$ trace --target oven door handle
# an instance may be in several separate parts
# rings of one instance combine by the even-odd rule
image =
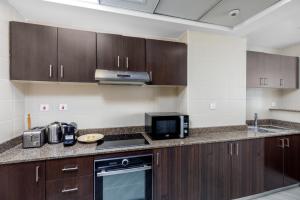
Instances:
[[[122,170],[108,171],[109,172],[104,171],[97,173],[97,177],[103,177],[105,176],[116,175],[130,173],[141,171],[151,170],[152,168],[152,166],[145,165],[145,166],[137,168],[126,169]]]

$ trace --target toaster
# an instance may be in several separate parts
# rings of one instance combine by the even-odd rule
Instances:
[[[44,127],[36,127],[29,130],[23,132],[23,148],[33,148],[42,147],[46,142],[46,128]]]

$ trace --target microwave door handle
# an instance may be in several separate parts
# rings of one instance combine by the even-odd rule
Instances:
[[[113,175],[118,175],[128,173],[130,173],[142,171],[151,170],[152,168],[151,166],[145,165],[145,166],[137,168],[126,169],[122,170],[109,171],[107,172],[105,171],[97,173],[97,177],[101,177]]]
[[[180,138],[184,138],[184,116],[180,116]]]

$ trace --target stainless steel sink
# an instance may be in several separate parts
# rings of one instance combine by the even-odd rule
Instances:
[[[248,127],[248,130],[251,131],[259,133],[274,133],[274,131],[268,130],[263,128],[259,128],[258,126],[258,128],[252,127]]]
[[[287,128],[282,127],[271,125],[262,125],[258,127],[260,128],[267,129],[282,130],[290,130]]]
[[[262,125],[257,127],[251,126],[250,127],[249,125],[248,130],[251,131],[258,133],[277,133],[283,131],[288,131],[292,129],[277,126],[271,125]]]

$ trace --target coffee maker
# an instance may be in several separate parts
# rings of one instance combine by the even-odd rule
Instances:
[[[72,145],[76,144],[77,140],[77,135],[76,137],[77,129],[77,124],[73,122],[69,124],[65,123],[62,123],[63,140],[64,147],[65,146],[74,146]]]

